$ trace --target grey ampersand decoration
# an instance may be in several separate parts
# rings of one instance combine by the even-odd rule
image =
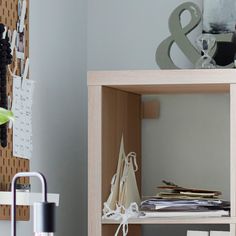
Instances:
[[[156,61],[161,69],[179,69],[174,63],[170,55],[170,51],[173,43],[176,43],[182,52],[183,52],[193,65],[195,65],[197,61],[201,56],[197,50],[187,37],[187,34],[197,27],[201,21],[202,17],[202,13],[197,5],[191,2],[185,2],[176,8],[172,13],[169,19],[169,28],[171,35],[160,44],[156,51]],[[227,33],[223,34],[214,34],[217,43],[228,42],[232,42],[233,33]],[[181,14],[186,10],[190,12],[191,16],[191,20],[189,24],[182,28],[181,21]],[[210,52],[210,56],[214,56],[217,50],[217,46],[216,44]],[[219,68],[231,68],[235,66],[233,62],[228,65],[224,66],[216,66]]]
[[[185,2],[176,8],[172,13],[169,19],[169,28],[171,35],[160,44],[156,51],[156,61],[161,69],[178,69],[171,58],[170,53],[171,48],[174,42],[176,43],[181,50],[191,62],[194,65],[197,61],[201,55],[200,54],[187,37],[187,34],[199,25],[202,17],[202,13],[197,5],[191,2]],[[183,28],[182,27],[180,18],[182,13],[186,10],[190,12],[191,16],[191,20],[188,25]]]

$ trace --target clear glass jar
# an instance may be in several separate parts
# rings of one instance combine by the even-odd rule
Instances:
[[[216,63],[213,58],[209,55],[210,52],[216,44],[216,40],[214,36],[210,34],[201,34],[196,40],[196,42],[197,46],[202,54],[203,54],[196,63],[195,68],[198,69],[213,69],[217,67]]]

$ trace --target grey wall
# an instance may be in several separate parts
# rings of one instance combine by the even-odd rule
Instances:
[[[32,2],[31,21],[31,41],[32,78],[37,81],[35,96],[33,128],[34,126],[34,158],[32,161],[32,169],[42,170],[47,176],[49,183],[49,190],[52,192],[57,192],[61,194],[61,204],[58,210],[58,231],[57,235],[81,235],[85,234],[85,226],[83,223],[86,218],[86,199],[84,194],[86,187],[86,165],[85,161],[86,157],[86,111],[85,107],[86,101],[86,13],[86,1],[71,0],[67,1],[59,0],[54,0],[50,1],[44,0]],[[47,114],[48,119],[45,119],[45,114]]]
[[[163,95],[158,97],[161,103],[161,114],[160,119],[152,121],[143,121],[142,147],[143,169],[143,195],[156,194],[156,187],[162,179],[169,179],[188,186],[203,187],[223,190],[225,198],[229,198],[229,122],[228,111],[229,99],[227,95],[193,95]],[[167,1],[163,0],[156,1],[152,0],[145,1],[125,0],[114,1],[106,0],[88,0],[88,69],[92,70],[159,69],[154,60],[156,49],[163,39],[169,37],[168,22],[169,16],[173,9],[184,1],[178,0]],[[184,236],[187,229],[199,229],[199,226],[145,226],[143,230],[143,235]],[[192,66],[175,44],[171,51],[176,64],[182,68],[192,68]],[[201,33],[201,25],[188,36],[192,42]],[[189,14],[184,14],[182,18],[183,25],[189,21]],[[202,7],[202,0],[191,1],[197,3]]]
[[[155,60],[155,54],[157,46],[166,38],[170,35],[168,27],[168,19],[170,14],[176,6],[185,1],[181,0],[173,0],[169,1],[161,0],[139,0],[141,1],[131,0],[128,1],[124,0],[102,0],[98,1],[94,0],[88,0],[88,69],[158,69]],[[171,52],[177,65],[186,68],[193,66],[188,61],[175,44]],[[201,31],[200,25],[195,31],[190,33],[189,37],[193,40]],[[189,19],[189,14],[183,14],[183,23],[186,24]],[[198,3],[201,9],[202,5],[202,0],[193,0],[192,2]]]
[[[223,193],[223,197],[228,200],[230,199],[229,189],[230,155],[229,151],[230,147],[229,130],[229,94],[198,94],[190,95],[184,94],[178,95],[145,96],[144,100],[149,100],[156,99],[160,101],[160,115],[159,119],[151,120],[143,120],[142,125],[142,148],[143,194],[149,196],[157,193],[157,185],[162,184],[162,179],[173,181],[180,185],[194,186],[197,188],[207,188],[219,190]]]
[[[30,53],[31,65],[30,69],[31,79],[36,80],[33,115],[33,136],[34,150],[33,157],[31,161],[31,170],[36,170],[45,173],[48,181],[49,191],[53,193],[60,193],[61,197],[61,205],[58,209],[57,232],[57,236],[74,236],[87,235],[86,230],[86,150],[86,78],[86,26],[87,2],[82,0],[69,0],[65,1],[61,0],[41,0],[39,1],[30,1],[31,6],[30,25]],[[25,223],[18,223],[18,235],[31,236],[33,231],[31,222]],[[1,235],[10,235],[10,227],[9,222],[0,222]],[[33,184],[37,186],[37,182],[33,181]]]

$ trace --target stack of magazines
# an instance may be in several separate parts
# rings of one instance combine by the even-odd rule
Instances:
[[[142,201],[140,208],[141,210],[141,217],[173,217],[182,216],[186,217],[190,216],[197,217],[214,217],[229,216],[230,202],[220,199],[221,192],[217,191],[189,188],[181,187],[171,182],[163,181],[165,185],[157,187],[162,190],[157,196],[148,198]]]

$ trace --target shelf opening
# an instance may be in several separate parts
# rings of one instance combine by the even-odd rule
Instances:
[[[157,187],[163,179],[176,182],[176,184],[182,185],[188,187],[202,188],[221,191],[223,199],[230,200],[230,96],[228,92],[229,86],[226,85],[223,90],[214,92],[201,90],[201,94],[198,90],[182,94],[184,88],[179,86],[181,94],[176,92],[170,93],[170,87],[168,86],[164,94],[142,96],[138,94],[140,90],[132,90],[126,86],[126,89],[116,86],[116,88],[102,87],[102,201],[101,206],[106,201],[110,191],[110,185],[112,177],[116,170],[120,141],[122,134],[124,135],[126,154],[134,150],[137,154],[140,170],[137,174],[137,180],[141,195],[146,196],[155,195],[157,192]],[[140,226],[143,224],[148,224],[151,222],[134,221],[130,228],[131,232],[136,233],[131,235],[140,235],[145,236],[158,235],[167,236],[171,235],[167,233],[160,234],[162,222],[157,220],[153,224],[160,224],[160,226]],[[148,120],[143,120],[141,114],[141,107],[142,101],[146,101],[152,99],[157,99],[160,103],[160,114],[158,119]],[[235,218],[230,217],[223,219],[219,219],[217,229],[229,229],[223,224],[229,224],[235,222]],[[112,232],[118,225],[110,225],[109,222],[103,221],[102,229],[105,236]],[[185,226],[175,226],[172,227],[173,233],[180,228],[180,231],[186,230]],[[185,224],[177,219],[176,222],[169,222],[169,224]],[[209,219],[208,224],[213,224],[215,219]],[[196,220],[193,224],[204,223],[200,221]],[[149,92],[142,91],[143,95]],[[149,86],[148,90],[151,91]]]

